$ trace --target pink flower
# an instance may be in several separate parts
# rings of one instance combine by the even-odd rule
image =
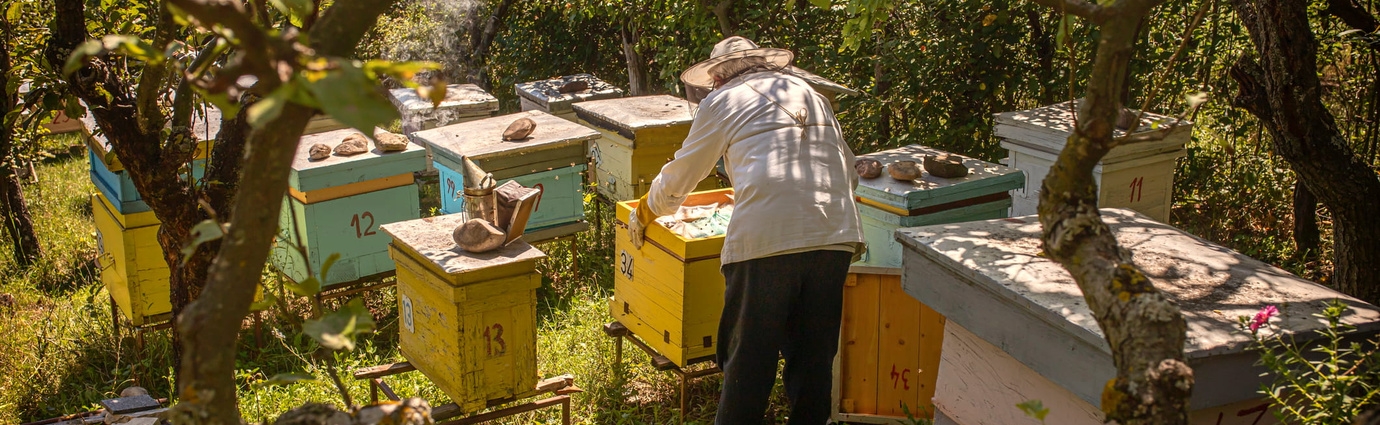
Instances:
[[[1274,305],[1270,305],[1263,308],[1257,312],[1249,324],[1249,328],[1253,333],[1257,332],[1260,327],[1267,323],[1270,318],[1278,314],[1278,310]]]

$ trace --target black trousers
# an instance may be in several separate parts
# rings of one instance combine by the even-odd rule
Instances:
[[[824,425],[828,420],[832,386],[832,365],[838,346],[842,305],[842,292],[852,253],[840,251],[810,251],[727,264],[721,268],[726,280],[725,304],[718,333],[720,343],[717,350],[718,365],[723,369],[723,382],[716,420],[717,425],[762,424],[775,378],[779,356],[785,358],[784,385],[791,407],[789,424]]]

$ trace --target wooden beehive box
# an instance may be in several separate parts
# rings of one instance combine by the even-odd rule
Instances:
[[[1094,178],[1099,187],[1099,207],[1131,208],[1161,222],[1168,222],[1177,160],[1185,155],[1184,145],[1190,141],[1193,123],[1186,121],[1173,125],[1175,119],[1147,112],[1138,134],[1156,132],[1163,133],[1163,139],[1127,144],[1112,149],[1094,169]],[[1073,129],[1075,102],[1064,102],[1030,110],[995,114],[994,133],[1002,139],[1001,146],[1009,150],[1009,166],[1023,170],[1026,176],[1025,188],[1014,191],[1012,216],[1036,214],[1042,182],[1064,146]],[[1115,137],[1124,136],[1124,131],[1115,131]]]
[[[536,347],[536,290],[541,284],[541,276],[536,269],[537,261],[546,257],[542,252],[520,240],[497,250],[479,254],[469,253],[457,247],[451,238],[452,230],[464,221],[464,214],[453,214],[382,225],[382,230],[393,238],[388,251],[396,263],[399,307],[399,343],[403,356],[440,388],[464,411],[471,412],[484,408],[492,401],[527,397],[534,394],[538,377]]]
[[[515,84],[515,91],[518,95],[522,111],[540,110],[570,121],[576,121],[575,113],[572,107],[573,103],[595,100],[618,98],[623,97],[623,90],[613,85],[603,81],[589,74],[575,74],[551,79]],[[567,93],[559,93],[559,88],[576,81],[582,81],[588,84],[588,88],[582,91]]]
[[[637,199],[647,191],[651,182],[660,171],[661,167],[672,159],[688,135],[693,118],[692,104],[683,99],[665,95],[656,95],[581,102],[573,106],[580,123],[597,129],[603,137],[590,143],[589,155],[595,169],[591,179],[597,183],[597,192],[613,201]],[[708,173],[696,190],[708,190],[718,188],[718,180]]]
[[[953,179],[936,177],[926,172],[918,179],[909,182],[894,180],[884,169],[881,176],[870,179],[860,179],[856,192],[868,249],[861,265],[884,267],[901,267],[901,248],[894,238],[894,231],[899,228],[1006,217],[1011,203],[1009,191],[1020,188],[1024,180],[1020,170],[967,157],[960,156],[969,170],[969,176]],[[863,155],[858,159],[874,159],[886,166],[897,161],[910,160],[922,165],[924,157],[947,153],[943,151],[919,145],[910,146]]]
[[[439,173],[441,209],[446,214],[463,211],[463,198],[459,195],[464,186],[462,159],[468,157],[484,170],[493,174],[500,184],[513,179],[524,186],[541,188],[542,192],[527,225],[526,240],[535,241],[571,234],[584,229],[583,174],[586,168],[585,150],[587,143],[600,137],[596,131],[541,111],[529,111],[520,113],[450,125],[414,133],[413,138],[432,148],[435,166]],[[519,141],[502,141],[503,131],[513,122],[523,117],[532,119],[537,126],[529,138]]]
[[[1035,216],[903,229],[896,234],[905,247],[904,291],[947,317],[935,402],[946,424],[1034,424],[1013,405],[1038,398],[1050,410],[1047,423],[1101,425],[1100,401],[1104,384],[1116,374],[1107,343],[1072,276],[1055,262],[1041,256],[1041,226]],[[1122,246],[1131,249],[1138,267],[1183,311],[1188,331],[1184,353],[1197,378],[1190,404],[1190,423],[1198,425],[1275,423],[1258,391],[1264,380],[1250,336],[1239,329],[1238,317],[1251,316],[1267,304],[1279,307],[1282,316],[1272,322],[1302,341],[1316,337],[1313,331],[1325,325],[1312,316],[1335,298],[1352,306],[1342,320],[1364,336],[1380,330],[1380,309],[1126,209],[1102,209],[1102,214]]]
[[[110,142],[102,135],[87,138],[88,155],[91,179],[99,191],[110,201],[117,211],[127,215],[151,210],[133,184],[133,180],[113,151]],[[217,108],[208,108],[205,115],[198,114],[192,118],[192,135],[199,141],[190,168],[191,178],[198,179],[204,173],[206,161],[220,128],[221,113]]]
[[[94,193],[91,197],[101,279],[121,312],[135,327],[168,319],[171,315],[169,284],[170,271],[157,237],[160,223],[151,211],[138,212],[126,214],[118,211],[115,205],[101,193]]]
[[[618,202],[616,236],[614,294],[610,301],[610,309],[613,316],[646,343],[677,366],[684,366],[715,356],[717,332],[724,301],[725,280],[720,271],[720,255],[724,240],[723,236],[687,240],[656,223],[647,226],[644,244],[641,249],[634,248],[628,238],[627,224],[631,209],[637,206],[637,201]],[[729,188],[688,194],[684,205],[704,205],[714,203],[730,203],[733,190]]]
[[[334,252],[341,255],[330,269],[322,286],[353,282],[392,271],[394,266],[387,253],[388,237],[378,231],[380,225],[419,218],[420,203],[413,173],[425,169],[425,154],[422,146],[410,142],[406,151],[385,153],[372,146],[369,152],[347,157],[334,155],[319,161],[309,161],[309,148],[319,142],[333,148],[347,136],[359,132],[352,128],[302,136],[291,169],[288,195],[284,197],[277,239],[270,259],[275,268],[297,282],[318,274],[324,261]],[[302,255],[297,246],[305,247],[306,259]]]
[[[389,91],[390,99],[401,113],[403,130],[405,134],[428,129],[490,117],[499,109],[499,100],[475,84],[451,84],[446,86],[446,96],[440,104],[434,106],[431,100],[420,97],[414,88],[397,88]]]

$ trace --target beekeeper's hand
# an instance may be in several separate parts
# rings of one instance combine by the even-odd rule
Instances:
[[[644,194],[638,201],[638,206],[634,208],[630,214],[628,226],[630,240],[636,249],[641,249],[644,243],[645,232],[646,226],[650,226],[656,218],[647,204],[647,196]]]

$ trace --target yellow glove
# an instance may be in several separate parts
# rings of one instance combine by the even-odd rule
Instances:
[[[645,228],[653,222],[657,218],[650,208],[647,204],[647,196],[645,193],[638,201],[637,206],[633,210],[630,215],[628,224],[630,240],[636,249],[641,249],[644,242]]]

